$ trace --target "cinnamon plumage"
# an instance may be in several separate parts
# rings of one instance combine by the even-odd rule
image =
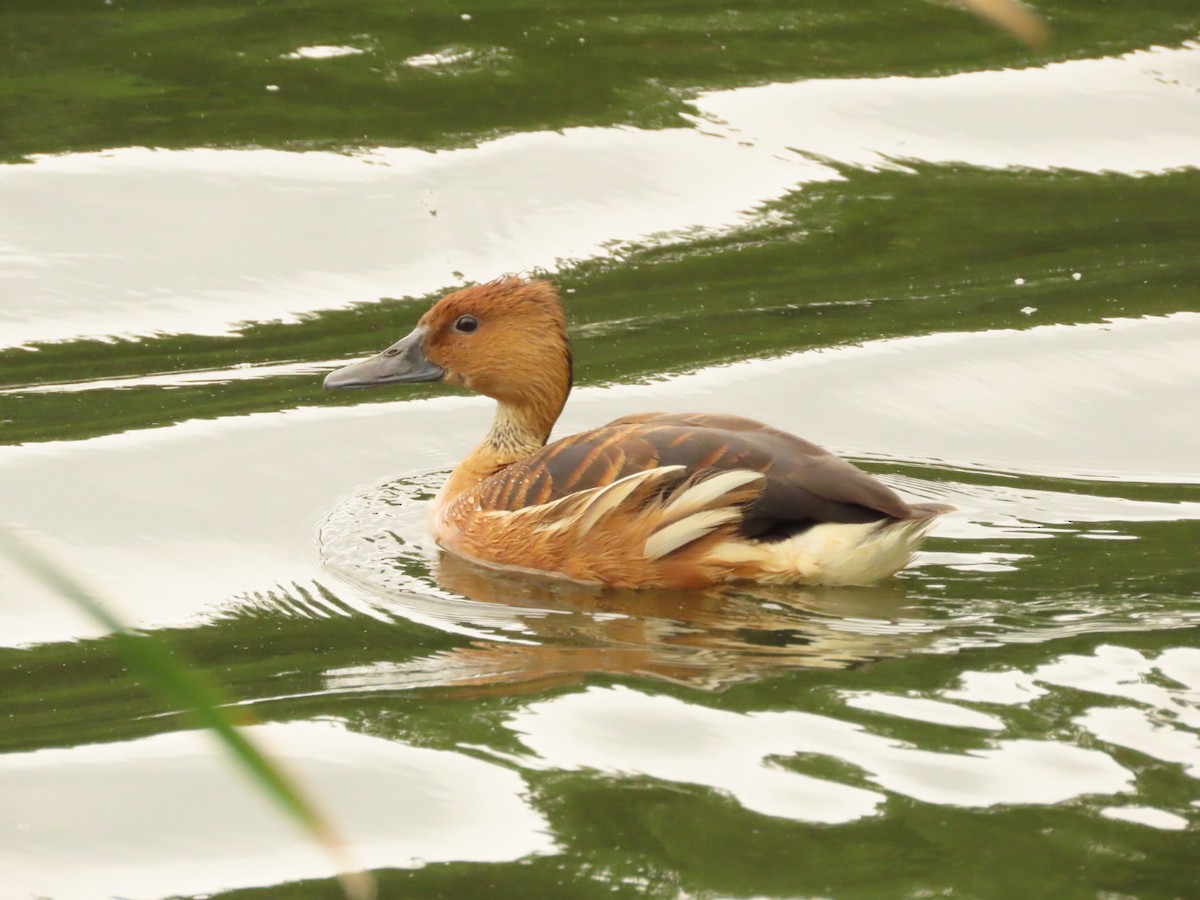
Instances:
[[[937,503],[910,504],[878,480],[839,457],[800,438],[747,418],[715,414],[637,414],[546,444],[572,387],[572,362],[562,305],[550,282],[507,278],[449,293],[422,316],[413,332],[376,356],[329,373],[325,389],[363,388],[384,384],[438,381],[462,386],[497,400],[497,414],[487,437],[453,471],[434,501],[433,529],[444,549],[478,563],[618,587],[692,588],[739,580],[784,583],[861,585],[890,576],[907,564],[936,517],[952,508]]]

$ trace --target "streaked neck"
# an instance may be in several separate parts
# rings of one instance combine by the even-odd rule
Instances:
[[[543,402],[499,403],[493,423],[485,439],[455,468],[442,491],[442,502],[446,504],[503,469],[530,456],[545,446],[552,428],[565,402],[565,391],[560,398],[546,398]]]
[[[493,423],[480,449],[487,448],[495,458],[509,464],[532,454],[545,445],[557,416],[557,409],[552,417],[538,409],[499,404]]]

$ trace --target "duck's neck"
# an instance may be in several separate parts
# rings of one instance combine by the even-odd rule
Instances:
[[[499,403],[493,423],[484,441],[476,449],[475,453],[484,452],[500,465],[508,465],[532,454],[545,445],[561,407],[548,414],[546,407],[538,408]]]
[[[571,386],[569,372],[560,382],[541,385],[542,390],[532,390],[522,395],[518,402],[499,400],[494,421],[485,439],[454,470],[443,489],[442,502],[448,502],[505,468],[530,456],[544,446],[564,405]]]

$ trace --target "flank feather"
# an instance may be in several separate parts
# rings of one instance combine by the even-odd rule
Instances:
[[[704,510],[690,515],[659,529],[647,539],[645,547],[645,554],[648,559],[659,559],[709,534],[721,525],[738,520],[742,515],[738,509],[726,507],[712,510]]]
[[[699,511],[714,506],[718,500],[722,500],[721,506],[730,506],[745,502],[744,498],[739,497],[735,499],[726,496],[750,483],[765,481],[765,476],[760,472],[743,469],[723,472],[685,486],[682,490],[677,492],[663,509],[662,514],[664,522],[672,522]]]
[[[684,470],[684,466],[668,466],[639,472],[621,479],[597,491],[593,497],[589,499],[585,508],[578,518],[576,526],[581,534],[588,532],[605,516],[620,509],[630,497],[641,488],[651,485],[657,486],[661,481]]]

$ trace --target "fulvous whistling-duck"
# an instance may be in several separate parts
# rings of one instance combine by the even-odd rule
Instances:
[[[749,419],[721,414],[639,414],[545,444],[572,387],[572,361],[563,310],[555,288],[546,281],[509,278],[459,290],[442,298],[422,316],[413,332],[376,356],[329,373],[325,389],[359,388],[384,384],[436,381],[462,386],[495,399],[499,408],[489,434],[451,474],[434,501],[433,526],[438,544],[456,555],[490,566],[549,574],[607,586],[690,588],[743,579],[780,583],[862,585],[887,577],[906,565],[936,516],[952,508],[938,504],[908,504],[887,486],[843,459],[800,438]]]

